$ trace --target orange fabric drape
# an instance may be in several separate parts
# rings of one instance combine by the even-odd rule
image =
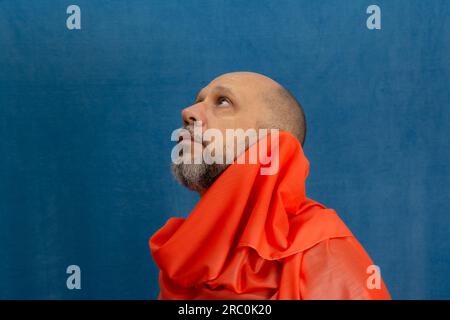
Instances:
[[[160,269],[159,279],[160,289],[159,299],[390,299],[389,294],[383,282],[380,288],[369,289],[366,284],[368,278],[367,267],[373,264],[370,258],[334,210],[306,197],[305,184],[309,169],[309,163],[300,144],[292,135],[286,132],[280,132],[277,145],[271,159],[279,158],[279,171],[273,175],[261,175],[260,170],[265,164],[232,164],[226,169],[201,198],[187,218],[172,218],[150,238],[149,244],[153,258]],[[258,147],[258,143],[249,148],[241,157],[248,156],[250,149]],[[271,150],[271,139],[267,138],[268,150]]]

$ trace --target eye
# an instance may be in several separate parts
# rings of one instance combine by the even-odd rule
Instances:
[[[220,107],[228,107],[230,106],[230,102],[228,98],[224,97],[219,97],[217,101],[217,105]]]

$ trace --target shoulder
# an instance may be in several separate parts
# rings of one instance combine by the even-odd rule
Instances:
[[[301,265],[301,280],[302,296],[307,299],[365,299],[390,298],[383,285],[383,290],[374,291],[368,288],[367,281],[370,275],[368,271],[373,262],[361,245],[354,237],[340,237],[338,238],[331,238],[320,242],[304,252]]]

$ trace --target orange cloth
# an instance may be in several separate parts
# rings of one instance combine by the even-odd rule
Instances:
[[[328,209],[323,205],[306,197],[305,184],[309,169],[309,163],[298,141],[288,132],[279,132],[279,172],[274,175],[260,175],[261,164],[231,164],[206,192],[187,218],[172,218],[150,238],[149,243],[153,258],[160,269],[159,280],[160,290],[159,299],[391,299],[383,281],[380,289],[368,289],[366,283],[370,274],[366,273],[367,267],[373,264],[370,258],[333,209]],[[248,149],[241,157],[246,155],[256,144]],[[268,144],[270,150],[270,138]]]

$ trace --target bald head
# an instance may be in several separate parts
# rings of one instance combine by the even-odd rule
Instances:
[[[244,92],[251,102],[247,101],[245,106],[249,111],[253,111],[252,118],[256,119],[256,129],[265,128],[275,128],[283,131],[287,131],[294,135],[303,147],[306,135],[306,119],[304,111],[301,105],[293,95],[279,83],[264,75],[252,72],[232,72],[220,76],[213,80],[209,85],[219,85],[222,83],[230,82]],[[251,108],[254,104],[255,108]]]
[[[232,129],[246,131],[252,129],[257,131],[261,129],[276,129],[289,132],[303,145],[305,139],[306,127],[305,116],[301,106],[295,98],[285,88],[275,81],[263,75],[251,72],[232,72],[220,76],[211,81],[208,85],[199,91],[193,104],[182,111],[183,127],[191,129],[195,123],[201,124],[203,130],[213,129],[220,132],[222,137],[226,137],[227,130]],[[214,163],[208,164],[204,161],[200,163],[189,164],[181,163],[173,165],[173,171],[176,178],[184,185],[203,194],[221,173],[228,167],[228,163]],[[218,140],[208,144],[208,148],[224,148],[222,155],[226,154],[226,145],[221,145]],[[194,158],[194,142],[191,146],[191,150],[187,156],[188,160]],[[245,140],[242,146],[246,148],[250,145],[250,141]],[[200,150],[205,149],[207,145],[202,145]]]
[[[266,105],[268,113],[267,117],[264,117],[263,122],[260,126],[270,128],[277,128],[284,131],[287,131],[294,135],[303,147],[306,135],[306,118],[302,107],[295,97],[286,89],[280,85],[278,86],[264,93],[264,97],[266,101]]]

